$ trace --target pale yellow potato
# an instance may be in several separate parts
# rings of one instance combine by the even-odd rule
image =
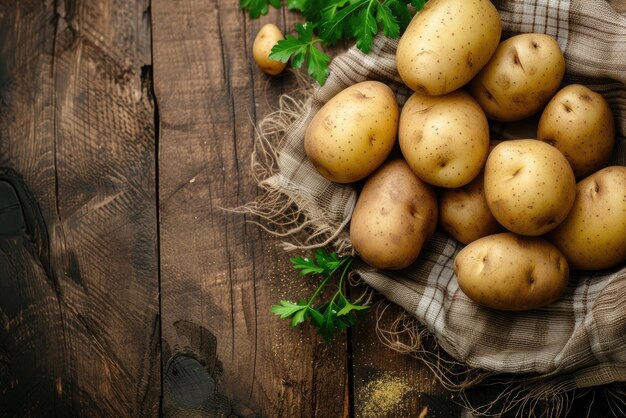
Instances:
[[[569,85],[558,91],[544,109],[538,124],[537,139],[554,146],[562,152],[570,163],[577,179],[583,178],[608,165],[613,149],[615,141],[615,125],[612,110],[604,98],[599,94],[582,85],[575,84]]]
[[[548,35],[540,34],[522,34],[509,38],[501,43],[489,61],[469,85],[469,90],[473,96],[480,104],[489,118],[502,121],[514,121],[523,119],[541,110],[557,91],[562,81],[565,71],[565,60],[558,44],[554,38]]]
[[[365,262],[374,268],[387,269],[399,269],[407,267],[415,261],[424,244],[432,235],[436,226],[438,213],[436,196],[432,188],[415,176],[404,160],[396,159],[385,163],[367,179],[358,199],[352,215],[350,229],[350,239],[354,248]]]
[[[487,158],[484,183],[486,200],[491,211],[500,224],[509,230],[522,235],[537,236],[556,228],[565,218],[573,205],[576,193],[576,185],[573,171],[563,154],[554,147],[543,142],[532,139],[504,141],[496,146]]]
[[[444,189],[440,195],[439,204],[440,213],[439,218],[441,226],[448,234],[463,244],[467,244],[485,236],[495,234],[503,229],[491,212],[487,204],[484,193],[484,176],[481,174],[470,183],[460,188],[452,189]]]
[[[397,67],[400,76],[404,83],[414,91],[431,95],[442,95],[458,89],[470,81],[488,61],[496,49],[500,40],[501,30],[501,22],[498,12],[489,0],[429,0],[423,10],[416,14],[400,39],[396,53]]]
[[[482,237],[462,249],[455,258],[454,269],[460,289],[471,299],[481,305],[496,309],[511,311],[519,311],[533,309],[549,305],[558,299],[565,290],[569,277],[569,267],[566,259],[557,248],[542,238],[521,236],[508,232]]]
[[[470,182],[480,173],[486,160],[489,144],[489,128],[487,120],[479,105],[465,91],[459,90],[443,96],[430,96],[415,92],[406,102],[401,112],[398,137],[402,154],[418,177],[430,184],[450,188],[460,187]]]
[[[275,24],[265,24],[259,31],[253,43],[253,56],[256,63],[262,71],[269,75],[278,75],[284,70],[287,64],[280,61],[268,59],[272,48],[276,45],[279,40],[283,40],[284,37],[280,29]]]
[[[560,249],[568,260],[572,269],[589,270],[599,270],[616,266],[626,261],[626,167],[620,166],[611,166],[600,170],[579,182],[577,186],[577,195],[572,209],[567,217],[548,237],[552,243]]]
[[[386,85],[377,81],[365,81],[348,87],[329,100],[316,114],[311,121],[305,134],[304,145],[306,154],[322,176],[333,182],[342,183],[350,183],[363,179],[384,162],[395,144],[399,115],[398,105],[393,91]]]

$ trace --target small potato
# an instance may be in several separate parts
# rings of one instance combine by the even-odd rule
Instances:
[[[462,249],[455,258],[454,269],[460,289],[472,300],[482,305],[496,309],[512,311],[519,311],[533,309],[548,305],[557,300],[565,290],[569,277],[569,269],[567,261],[557,248],[544,239],[533,237],[525,237],[506,232],[485,237],[473,242]]]
[[[414,91],[430,95],[442,95],[458,89],[470,81],[487,62],[495,50],[500,40],[501,24],[498,11],[489,0],[429,0],[423,10],[415,15],[399,42],[396,55],[398,73],[404,83]]]
[[[413,170],[423,181],[438,186],[450,188],[460,187],[472,181],[483,168],[489,145],[489,128],[487,120],[479,105],[466,92],[459,90],[443,96],[430,96],[415,92],[405,103],[400,117],[399,142],[402,153]]]
[[[279,40],[283,40],[284,38],[283,34],[277,26],[273,24],[265,24],[260,30],[255,38],[253,45],[253,56],[255,61],[262,71],[269,75],[277,75],[283,71],[287,64],[280,61],[268,59],[271,52],[271,50]]]
[[[500,232],[503,228],[497,221],[488,207],[484,193],[484,175],[482,171],[473,181],[463,187],[451,189],[443,189],[439,198],[439,218],[441,226],[448,234],[461,243],[467,244],[480,238]],[[489,152],[502,141],[498,140],[490,140]]]
[[[494,234],[503,229],[497,221],[489,209],[484,194],[484,178],[482,174],[467,185],[460,188],[452,189],[446,189],[442,191],[439,202],[440,216],[440,223],[443,229],[451,236],[463,244],[467,244],[485,236]]]
[[[565,218],[572,207],[576,193],[576,185],[573,171],[563,154],[554,147],[543,142],[532,139],[504,141],[495,147],[488,157],[485,168],[485,194],[488,206],[499,223],[509,230],[522,235],[537,236],[556,228]]]
[[[599,270],[616,266],[626,261],[626,167],[620,166],[609,166],[580,181],[577,185],[577,195],[572,209],[566,219],[548,237],[550,241],[560,249],[568,260],[572,269],[589,270]]]
[[[483,108],[488,118],[503,121],[514,121],[523,119],[541,110],[557,91],[563,79],[565,71],[565,60],[557,42],[553,37],[541,34],[522,34],[509,38],[501,43],[489,61],[469,85],[470,92]]]
[[[599,94],[582,85],[574,84],[565,87],[558,92],[546,106],[540,118],[537,134],[537,139],[554,146],[562,152],[570,163],[577,179],[583,178],[606,166],[610,159],[615,141],[615,126],[613,114],[610,107],[604,98]]]
[[[437,203],[435,194],[431,187],[417,178],[404,160],[399,159],[387,162],[368,178],[358,199],[352,215],[350,230],[350,239],[354,248],[365,262],[374,268],[387,269],[400,269],[408,266],[415,261],[424,244],[433,233],[437,222]]]
[[[398,105],[393,91],[386,85],[377,81],[365,81],[348,87],[329,100],[316,114],[311,121],[305,134],[304,145],[306,154],[322,176],[331,181],[339,183],[350,183],[363,179],[384,162],[395,144],[399,114]]]

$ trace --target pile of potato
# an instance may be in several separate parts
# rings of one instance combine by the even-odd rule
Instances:
[[[379,81],[366,81],[350,86],[331,99],[312,119],[304,139],[306,153],[321,175],[336,183],[364,182],[351,219],[350,238],[355,249],[366,263],[379,269],[402,269],[414,262],[437,225],[465,245],[455,259],[455,271],[460,288],[473,300],[488,307],[509,310],[533,309],[554,302],[566,288],[570,269],[595,270],[613,267],[626,261],[626,166],[606,167],[613,151],[615,132],[612,111],[602,96],[581,85],[570,85],[560,89],[565,71],[565,60],[555,39],[544,34],[522,34],[500,42],[501,24],[497,10],[489,0],[431,0],[415,17],[398,43],[397,68],[404,83],[414,91],[401,110],[391,89]],[[488,120],[516,121],[542,111],[536,139],[490,141]],[[388,159],[397,142],[404,158]]]

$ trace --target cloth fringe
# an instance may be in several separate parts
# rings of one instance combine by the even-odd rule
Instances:
[[[404,310],[393,309],[392,318],[387,318],[391,307],[396,305],[383,299],[375,302],[376,325],[375,330],[380,342],[395,352],[413,357],[427,367],[435,378],[443,388],[458,395],[462,406],[474,417],[497,417],[514,412],[514,417],[545,418],[569,416],[574,402],[578,398],[591,395],[591,400],[588,405],[589,411],[585,416],[592,416],[593,404],[596,398],[602,397],[608,406],[611,414],[616,418],[626,416],[626,383],[618,383],[588,388],[577,388],[570,378],[558,375],[551,378],[501,374],[470,367],[454,359],[442,349],[425,325]],[[473,396],[476,392],[485,390],[495,395],[490,400],[482,403]]]
[[[257,216],[261,221],[249,220],[250,223],[255,224],[268,233],[282,239],[281,245],[285,251],[303,251],[324,247],[331,247],[340,255],[355,255],[345,229],[351,217],[347,217],[340,223],[330,222],[328,215],[319,211],[312,211],[319,206],[311,203],[312,197],[293,184],[281,174],[279,162],[283,140],[291,127],[301,116],[310,110],[314,86],[301,71],[291,70],[292,74],[297,78],[298,86],[292,93],[280,96],[278,109],[266,116],[257,127],[254,148],[251,158],[252,175],[262,192],[258,198],[239,207],[226,209],[233,212]]]

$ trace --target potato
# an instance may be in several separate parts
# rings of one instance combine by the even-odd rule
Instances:
[[[402,153],[413,170],[422,180],[434,185],[451,188],[463,186],[471,181],[480,173],[485,161],[489,145],[489,128],[487,120],[479,105],[465,91],[456,91],[443,96],[430,96],[419,93],[415,93],[409,98],[404,106],[400,117],[399,142]]]
[[[537,139],[554,146],[562,152],[570,163],[577,179],[583,178],[606,166],[610,159],[615,141],[615,125],[612,111],[605,99],[599,94],[582,85],[574,84],[565,87],[559,91],[545,107],[538,124]]]
[[[576,185],[573,171],[563,154],[554,147],[543,142],[532,139],[504,141],[495,147],[487,159],[485,170],[485,194],[488,206],[498,222],[511,231],[522,235],[537,236],[556,228],[565,218],[573,205],[576,193]]]
[[[443,189],[439,198],[439,218],[441,226],[448,234],[461,243],[466,244],[485,236],[494,234],[503,229],[491,212],[488,207],[484,193],[484,173],[481,172],[478,176],[468,184],[459,188],[449,189]],[[502,141],[498,140],[491,140],[489,144],[489,152]]]
[[[431,187],[417,178],[404,160],[397,159],[387,162],[368,178],[358,199],[352,215],[350,229],[350,239],[354,248],[365,262],[374,268],[387,269],[400,269],[408,266],[415,261],[422,247],[434,231],[437,221],[437,203],[435,194]]]
[[[311,121],[305,134],[304,145],[306,154],[322,176],[333,182],[342,183],[350,183],[363,179],[384,162],[395,144],[399,114],[398,105],[393,91],[386,85],[377,81],[365,81],[348,87],[329,100],[316,114]]]
[[[566,259],[557,248],[544,239],[536,237],[525,237],[506,232],[481,238],[464,247],[457,255],[454,262],[454,269],[460,289],[472,300],[487,307],[503,310],[518,311],[533,309],[545,306],[557,300],[565,290],[569,276],[569,267]]]
[[[565,60],[557,42],[552,36],[540,34],[522,34],[509,38],[501,43],[489,61],[469,85],[469,91],[482,107],[489,118],[502,121],[514,121],[523,119],[541,110],[557,91],[565,73]]]
[[[578,182],[576,198],[572,209],[561,225],[548,235],[548,239],[562,251],[573,269],[588,270],[598,270],[613,267],[626,261],[626,167],[620,166],[609,166]]]
[[[484,176],[481,174],[467,185],[460,188],[443,190],[439,200],[440,218],[440,223],[443,229],[451,236],[463,244],[467,244],[485,236],[494,234],[500,231],[502,228],[489,209],[484,194]]]
[[[262,71],[269,75],[276,75],[282,72],[285,68],[287,64],[280,61],[268,59],[271,51],[278,41],[284,39],[283,34],[277,26],[273,24],[265,24],[260,30],[255,38],[253,45],[253,56],[256,63]]]
[[[501,26],[499,13],[489,0],[429,0],[423,10],[416,14],[399,41],[396,56],[398,72],[404,83],[413,90],[424,94],[435,95],[446,94],[461,87],[470,81],[487,62],[497,47],[500,40]]]

